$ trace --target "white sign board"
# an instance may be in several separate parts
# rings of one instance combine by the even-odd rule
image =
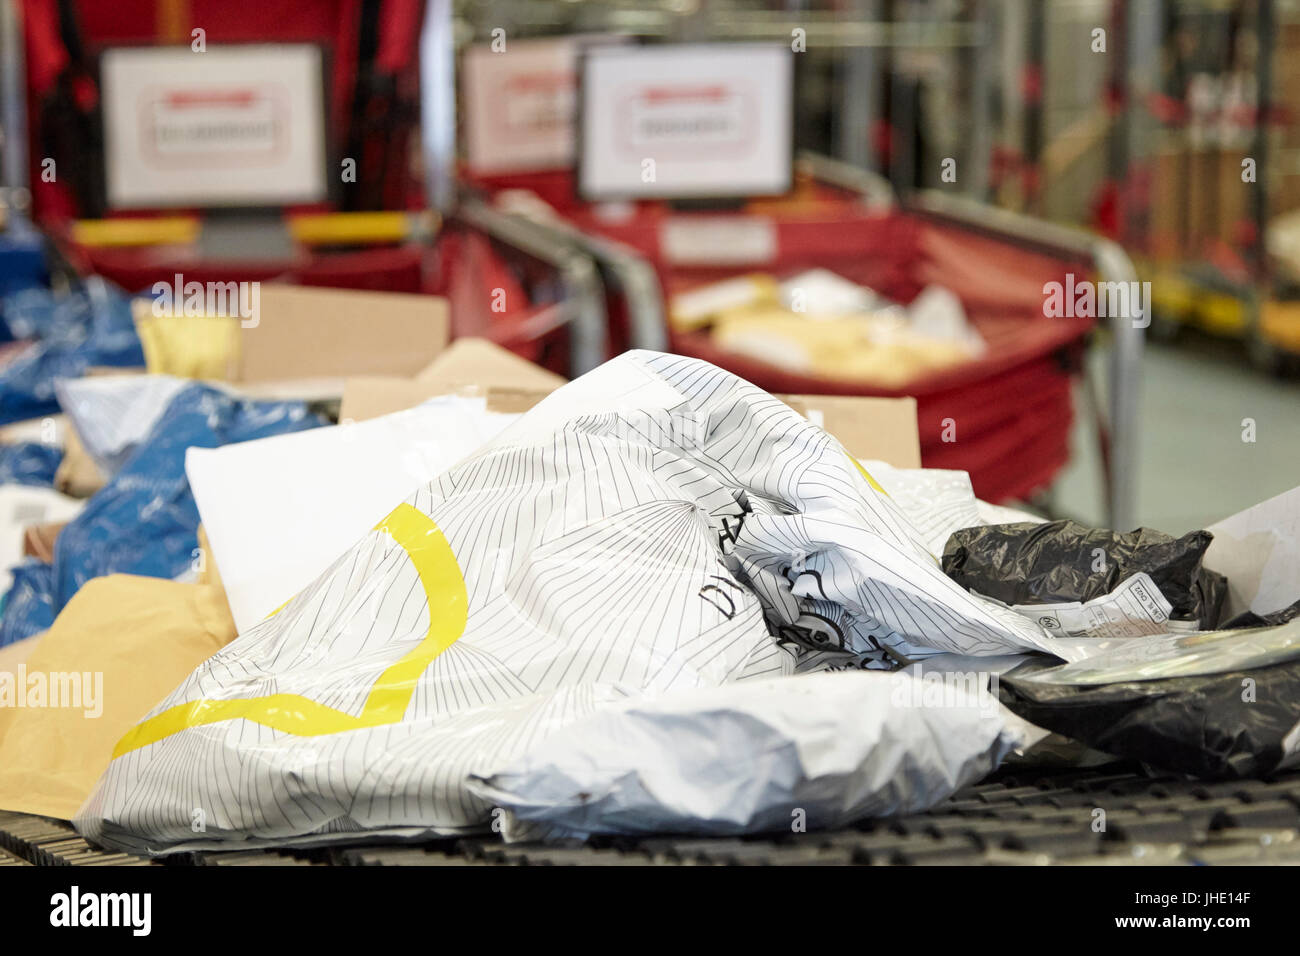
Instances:
[[[668,217],[661,221],[659,233],[660,248],[665,261],[673,265],[692,266],[753,266],[775,262],[778,254],[778,241],[775,223],[766,217],[737,215],[719,216],[690,215]]]
[[[583,63],[579,173],[579,191],[588,198],[654,197],[674,198],[772,195],[787,192],[792,182],[792,53],[783,44],[671,44],[588,51]]]
[[[467,48],[463,56],[461,74],[463,88],[466,161],[473,171],[484,174],[546,170],[571,166],[574,160],[576,73],[579,44],[575,37],[550,40],[509,41],[505,49],[495,51],[490,43]]]
[[[327,198],[324,73],[321,49],[310,44],[213,46],[200,53],[188,47],[116,48],[105,51],[101,67],[107,196],[111,208],[184,206],[271,206],[321,201]]]

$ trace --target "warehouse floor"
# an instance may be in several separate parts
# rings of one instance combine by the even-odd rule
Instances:
[[[1240,345],[1185,331],[1176,343],[1147,342],[1142,383],[1137,517],[1141,524],[1175,535],[1200,528],[1300,484],[1300,379],[1269,376],[1249,364]],[[1079,416],[1072,441],[1074,457],[1054,490],[1054,507],[1060,514],[1091,524],[1105,524],[1099,461],[1092,425]],[[1097,383],[1104,382],[1108,355],[1105,348],[1094,348],[1092,358]],[[1243,442],[1243,418],[1255,420],[1255,443]]]

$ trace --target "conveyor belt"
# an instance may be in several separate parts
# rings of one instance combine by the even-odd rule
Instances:
[[[1148,777],[1126,769],[1051,774],[1006,772],[961,792],[926,814],[869,822],[856,829],[746,838],[657,837],[644,839],[606,838],[576,845],[505,844],[491,837],[448,839],[416,844],[381,843],[309,849],[190,853],[155,861],[95,849],[64,822],[0,812],[0,866],[239,865],[469,866],[484,865],[766,865],[1084,864],[1088,865],[1300,863],[1300,771],[1268,781],[1202,783],[1169,777]]]

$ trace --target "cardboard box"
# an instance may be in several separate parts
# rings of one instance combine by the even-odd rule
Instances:
[[[1273,81],[1272,99],[1274,104],[1289,106],[1300,102],[1300,23],[1289,17],[1283,17],[1284,22],[1277,24],[1272,59]],[[1300,146],[1300,125],[1289,121],[1279,131],[1284,146]]]
[[[1252,213],[1251,201],[1254,191],[1262,187],[1254,183],[1242,182],[1242,163],[1247,155],[1243,150],[1225,149],[1219,153],[1220,168],[1219,172],[1217,206],[1217,238],[1235,248],[1243,237],[1242,226],[1250,224]]]
[[[238,317],[154,316],[148,298],[135,299],[135,314],[151,372],[234,382],[263,397],[315,397],[332,382],[334,396],[340,392],[343,378],[353,375],[415,376],[445,349],[451,333],[446,301],[439,297],[413,294],[361,291],[264,283],[259,286],[257,315],[243,324]],[[300,387],[277,388],[286,383],[318,382],[305,396]]]
[[[1219,155],[1218,149],[1204,148],[1189,151],[1188,158],[1189,179],[1186,196],[1187,214],[1187,236],[1183,254],[1194,258],[1203,255],[1209,242],[1218,235]]]
[[[459,339],[414,379],[383,377],[355,377],[345,383],[339,421],[361,421],[409,408],[439,394],[472,393],[485,395],[489,410],[501,412],[525,412],[566,381],[560,376],[539,367],[490,342],[480,339]],[[915,399],[858,396],[791,395],[779,397],[798,412],[831,433],[857,458],[882,460],[899,468],[919,468],[921,461]]]
[[[859,396],[799,395],[783,395],[779,397],[798,412],[836,437],[855,458],[880,460],[899,468],[920,468],[921,462],[916,400],[910,397],[892,398]]]
[[[366,374],[415,375],[446,348],[451,333],[446,300],[427,295],[301,287],[270,283],[262,286],[259,325],[241,330],[242,362],[237,382],[263,382]]]
[[[463,338],[457,340],[415,376],[406,378],[370,376],[351,377],[345,382],[339,420],[362,421],[415,406],[434,396],[468,390],[490,390],[500,393],[489,399],[489,408],[496,401],[508,401],[516,412],[524,410],[566,382],[564,377],[542,368],[487,340],[474,338]],[[535,394],[532,401],[520,407],[520,403],[529,401],[518,394],[509,399],[505,393]]]
[[[921,462],[915,399],[842,396],[778,396],[787,404],[837,438],[854,457],[863,460],[881,460],[900,468],[920,468]],[[402,393],[386,384],[371,390],[368,383],[349,381],[341,420],[358,421],[410,407],[438,394],[483,394],[489,411],[505,413],[525,413],[551,392],[497,387],[444,389],[426,394]],[[346,415],[350,395],[353,415]],[[411,399],[403,405],[394,401]]]
[[[151,364],[147,371],[193,377],[190,373],[203,373],[246,397],[264,400],[338,400],[347,376],[355,374],[415,375],[445,350],[451,329],[445,300],[439,297],[401,293],[371,292],[265,283],[260,286],[257,325],[244,328],[236,317],[163,317],[163,324],[155,324],[148,298],[138,298],[132,303]],[[88,497],[104,485],[106,479],[69,426],[64,439],[65,456],[55,481],[59,490],[76,497]],[[115,368],[89,369],[86,374],[141,374],[144,370]]]
[[[1190,162],[1182,148],[1174,143],[1157,148],[1152,157],[1152,175],[1149,218],[1149,253],[1158,261],[1169,261],[1181,258],[1187,245],[1187,213],[1186,191],[1190,169]]]

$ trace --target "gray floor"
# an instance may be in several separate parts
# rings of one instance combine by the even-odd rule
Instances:
[[[1147,342],[1143,366],[1137,516],[1139,523],[1175,535],[1204,526],[1300,484],[1300,378],[1279,378],[1264,374],[1247,363],[1240,345],[1185,333],[1176,343]],[[1091,426],[1078,414],[1073,438],[1074,458],[1053,491],[1055,511],[1092,524],[1105,525],[1099,459]],[[1096,381],[1103,382],[1107,355],[1103,347],[1094,349],[1092,360]],[[1243,442],[1243,419],[1255,419],[1255,443]],[[1076,395],[1076,411],[1087,408]]]

